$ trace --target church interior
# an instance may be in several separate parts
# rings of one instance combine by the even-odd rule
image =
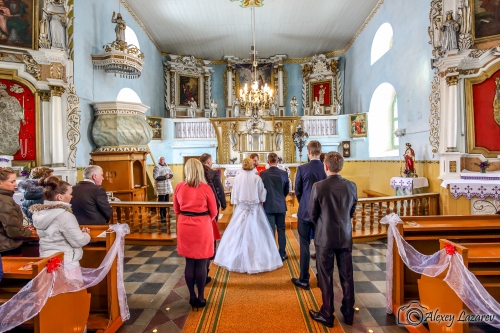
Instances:
[[[23,257],[3,257],[3,278],[0,282],[0,332],[96,332],[100,333],[185,332],[500,332],[500,2],[496,0],[332,0],[328,1],[276,0],[0,0],[0,169],[13,168],[18,182],[30,178],[30,171],[37,167],[51,168],[53,175],[73,186],[84,180],[86,167],[94,164],[102,168],[102,185],[112,210],[109,224],[89,226],[90,243],[82,247],[81,267],[97,270],[101,279],[69,292],[49,292],[36,312],[28,303],[22,320],[5,310],[28,289],[31,293],[44,284],[54,261],[40,256],[37,233],[22,239]],[[232,186],[246,158],[258,158],[257,171],[266,170],[270,153],[277,154],[279,168],[287,172],[290,183],[285,216],[287,258],[280,269],[257,274],[233,273],[211,262],[205,289],[206,307],[192,307],[185,277],[186,260],[178,251],[178,215],[174,211],[174,189],[186,179],[186,161],[210,153],[213,169],[219,174],[227,207],[218,213],[216,225],[223,238],[236,208],[231,202]],[[299,201],[295,193],[298,168],[309,162],[308,142],[319,141],[322,153],[337,152],[345,159],[340,176],[356,184],[358,201],[351,223],[355,311],[353,321],[342,316],[342,288],[336,266],[333,275],[335,320],[332,328],[312,319],[309,310],[318,311],[323,304],[316,259],[310,258],[310,289],[300,289],[289,281],[300,273]],[[172,174],[166,202],[159,199],[155,170],[162,158]],[[16,187],[12,199],[21,206],[24,193]],[[53,274],[53,289],[61,282]],[[74,314],[61,318],[70,308]],[[309,251],[315,253],[314,240]]]

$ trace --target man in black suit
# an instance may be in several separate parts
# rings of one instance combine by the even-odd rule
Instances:
[[[211,169],[213,163],[211,155],[207,153],[200,155],[200,162],[203,164],[208,166],[211,170],[210,169],[209,175],[214,185],[217,195],[218,200],[220,203],[220,207],[222,211],[226,209],[226,198],[223,185],[222,184],[220,176],[218,171],[214,170]],[[215,218],[218,219],[218,216]]]
[[[103,180],[103,171],[101,167],[97,165],[92,165],[85,168],[84,173],[84,180],[73,186],[73,190],[71,202],[73,212],[77,220],[80,225],[102,225],[108,223],[112,214],[112,210],[107,197],[105,189],[100,186]]]
[[[306,290],[310,290],[309,277],[310,251],[309,249],[311,236],[314,234],[314,226],[308,214],[310,192],[312,188],[313,184],[326,178],[324,167],[319,158],[321,153],[321,144],[315,140],[311,140],[307,147],[308,155],[310,162],[297,168],[295,183],[295,192],[299,205],[297,216],[298,220],[298,230],[300,242],[300,274],[299,278],[292,278],[292,283],[297,286]]]
[[[343,295],[341,310],[346,324],[352,325],[354,313],[354,292],[352,250],[352,225],[351,220],[355,212],[357,201],[357,188],[354,183],[342,177],[339,173],[342,169],[344,161],[342,156],[337,152],[330,152],[325,156],[324,167],[327,175],[327,179],[314,184],[311,192],[309,208],[309,214],[316,227],[315,243],[317,260],[318,280],[319,287],[322,293],[322,299],[323,303],[319,312],[310,310],[309,314],[315,320],[329,327],[333,327],[334,317],[333,278],[334,262],[336,258]]]
[[[278,156],[274,153],[270,153],[268,156],[269,169],[265,170],[260,173],[264,186],[267,192],[265,201],[263,206],[274,234],[277,228],[278,234],[279,253],[283,261],[287,259],[288,257],[286,253],[285,224],[285,217],[287,209],[286,204],[286,197],[289,192],[289,185],[288,172],[281,170],[277,167],[278,161]]]

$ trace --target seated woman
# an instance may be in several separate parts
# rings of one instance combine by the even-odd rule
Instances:
[[[32,214],[29,210],[30,207],[35,204],[42,204],[44,200],[43,199],[43,187],[38,184],[39,179],[48,177],[53,175],[53,169],[45,167],[37,167],[32,169],[30,174],[30,178],[24,180],[20,182],[18,186],[21,191],[24,192],[23,195],[24,199],[22,203],[22,210],[32,225]]]
[[[11,168],[6,167],[4,168],[0,168],[0,256],[22,256],[21,247],[23,242],[21,238],[30,236],[32,232],[30,228],[23,226],[23,214],[20,208],[13,199],[14,190],[16,186],[16,172]]]
[[[34,205],[30,208],[33,213],[33,224],[40,239],[40,257],[48,257],[58,252],[64,252],[64,261],[71,264],[75,267],[79,267],[79,261],[83,255],[82,247],[90,242],[89,228],[80,229],[79,225],[71,210],[71,204],[69,203],[72,197],[72,188],[70,184],[56,177],[52,176],[45,178],[41,178],[38,183],[44,186],[43,192],[45,200],[43,204],[38,204]]]

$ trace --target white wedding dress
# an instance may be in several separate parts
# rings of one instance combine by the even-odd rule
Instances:
[[[265,200],[267,194],[261,179],[254,170],[248,171],[242,170],[235,176],[231,198],[231,202],[235,207],[231,220],[222,237],[214,260],[215,264],[234,272],[253,274],[263,272],[275,270],[283,265],[272,231],[261,203]]]

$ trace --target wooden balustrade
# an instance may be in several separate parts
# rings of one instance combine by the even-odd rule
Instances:
[[[125,223],[129,225],[131,233],[146,234],[162,234],[162,222],[160,214],[160,209],[165,207],[166,211],[165,226],[167,235],[171,235],[171,214],[173,214],[173,202],[144,202],[130,201],[128,202],[110,202],[113,212],[110,224]]]
[[[381,235],[386,235],[386,226],[379,224],[380,220],[385,216],[391,213],[395,213],[401,216],[419,216],[438,215],[439,197],[439,193],[425,193],[406,196],[394,196],[380,197],[362,198],[358,199],[357,211],[352,218],[353,233],[360,236]],[[378,210],[377,215],[374,211]]]

